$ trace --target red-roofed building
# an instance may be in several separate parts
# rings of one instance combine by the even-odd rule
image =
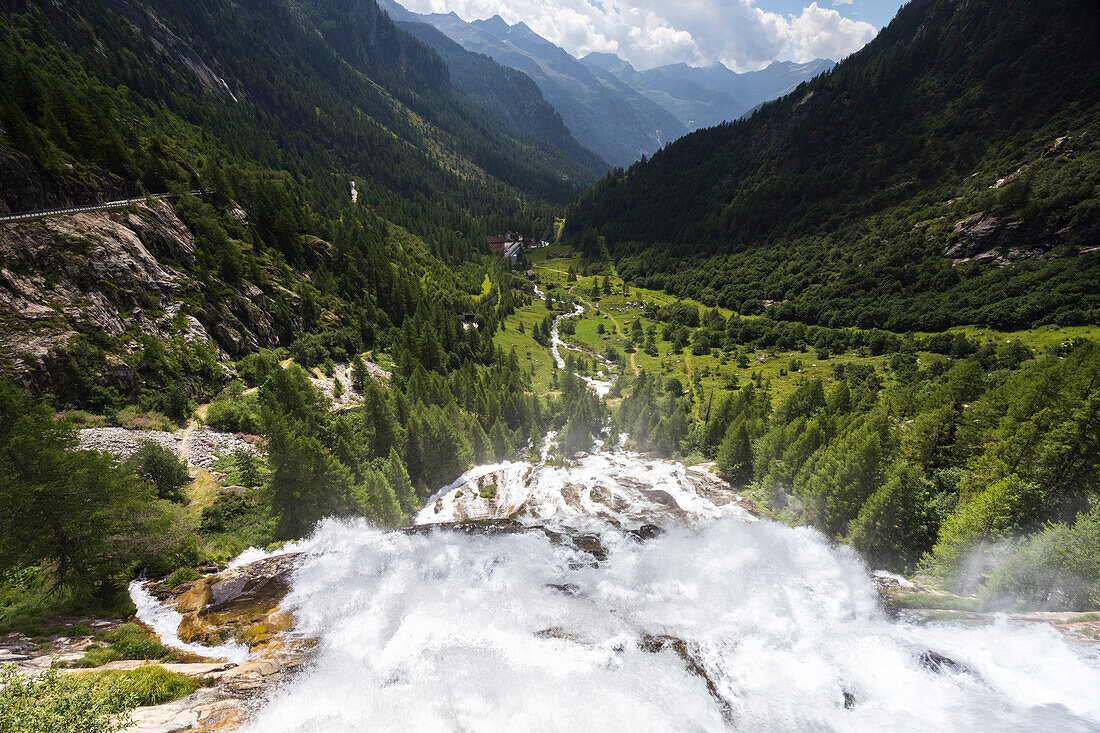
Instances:
[[[506,241],[504,236],[487,236],[487,242],[492,252],[502,252]]]

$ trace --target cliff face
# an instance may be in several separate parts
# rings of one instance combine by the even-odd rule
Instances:
[[[229,355],[278,343],[278,334],[269,313],[270,301],[259,288],[247,283],[231,286],[216,280],[202,284],[185,273],[195,256],[195,238],[167,203],[157,201],[118,211],[59,216],[23,223],[0,224],[0,343],[6,364],[2,364],[24,387],[61,394],[83,364],[72,357],[77,341],[90,342],[104,355],[92,375],[81,375],[126,395],[136,389],[142,349],[153,339],[169,350],[204,349],[217,362],[215,380],[230,375]]]
[[[108,201],[142,196],[146,193],[140,184],[105,174],[81,182],[49,174],[23,156],[14,154],[0,148],[0,215],[70,206],[90,205]]]

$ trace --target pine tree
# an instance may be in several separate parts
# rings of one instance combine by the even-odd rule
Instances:
[[[496,461],[502,461],[512,457],[515,452],[515,448],[510,431],[505,428],[500,420],[497,420],[491,429],[490,436],[493,452]]]
[[[367,470],[361,489],[365,495],[366,504],[364,513],[370,518],[386,526],[397,526],[403,522],[405,516],[392,488],[386,478],[381,472],[374,470]]]
[[[717,462],[719,474],[731,482],[739,485],[743,485],[750,481],[753,473],[753,461],[750,437],[745,419],[742,418],[729,426],[727,433],[719,448],[717,456]]]
[[[402,509],[405,513],[410,514],[419,509],[419,504],[408,473],[404,464],[396,448],[392,448],[385,468],[385,476]]]
[[[351,369],[351,384],[353,389],[358,393],[363,394],[365,390],[368,377],[368,372],[361,356],[356,355],[352,362]]]

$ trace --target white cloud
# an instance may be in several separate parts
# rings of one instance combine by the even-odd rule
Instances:
[[[837,10],[819,7],[815,1],[809,7],[804,8],[802,14],[790,23],[790,39],[791,47],[797,60],[806,61],[818,58],[827,58],[839,60],[859,49],[876,36],[876,29],[871,24],[842,17]]]
[[[531,29],[579,57],[594,51],[614,52],[641,68],[682,61],[698,66],[720,61],[738,72],[761,68],[779,57],[805,61],[815,57],[842,58],[872,39],[876,31],[870,24],[845,18],[838,11],[812,3],[797,16],[768,11],[757,4],[768,0],[634,0],[628,7],[613,0],[397,0],[415,12],[455,12],[467,21],[499,15],[510,24],[525,22]],[[834,5],[848,3],[852,0],[833,0]]]

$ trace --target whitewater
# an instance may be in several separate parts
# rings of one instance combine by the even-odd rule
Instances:
[[[315,656],[305,669],[266,696],[244,729],[250,733],[374,731],[626,731],[1100,731],[1100,648],[1069,641],[1048,624],[1014,625],[1002,617],[989,624],[913,623],[891,618],[882,608],[871,574],[855,553],[812,530],[754,518],[734,490],[703,470],[598,445],[565,466],[511,462],[475,468],[436,493],[414,519],[418,531],[383,531],[360,521],[328,520],[295,549],[302,553],[286,605],[294,611],[298,633],[318,639]],[[496,526],[457,532],[452,523],[504,518],[528,528],[520,532]],[[559,321],[579,314],[578,305],[553,323],[552,352],[561,369]],[[611,383],[588,380],[593,390],[605,395]]]
[[[528,491],[518,518],[534,530],[519,532],[458,532],[444,527],[416,533],[383,531],[357,521],[326,521],[297,549],[303,553],[287,603],[297,616],[297,632],[320,639],[315,657],[305,670],[268,695],[244,731],[309,731],[873,731],[1096,731],[1100,728],[1100,658],[1096,648],[1070,642],[1048,625],[911,623],[891,619],[882,609],[868,570],[854,553],[812,530],[753,520],[729,496],[714,492],[683,466],[621,451],[589,455],[568,468],[509,464],[477,468],[440,492],[416,518],[419,524],[454,520],[475,487],[497,481],[498,498],[482,501],[482,518],[515,513],[520,491]],[[572,500],[573,487],[599,484],[608,501]],[[598,552],[567,540],[579,532],[599,539]],[[661,533],[631,531],[657,523]],[[626,505],[633,495],[651,498]]]

